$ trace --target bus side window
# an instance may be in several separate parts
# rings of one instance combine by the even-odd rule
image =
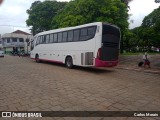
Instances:
[[[34,48],[34,41],[31,41],[31,50],[35,49]]]
[[[78,30],[74,30],[74,41],[79,41],[80,32],[79,28]]]
[[[53,34],[50,34],[50,39],[49,43],[53,43],[54,38],[52,37],[54,37]]]
[[[54,43],[56,43],[58,39],[58,37],[57,33],[55,34],[54,35]]]
[[[62,33],[60,33],[62,32],[58,33],[58,41],[59,43],[62,42]]]
[[[37,46],[40,42],[40,36],[39,36],[36,42],[36,44]]]
[[[73,40],[73,31],[68,31],[68,42],[72,42]]]
[[[88,38],[90,39],[94,37],[95,36],[96,28],[97,27],[89,27],[88,30]]]
[[[46,44],[48,44],[50,39],[50,35],[46,35]]]
[[[46,35],[42,36],[42,44],[45,44],[46,42]]]
[[[67,41],[67,32],[63,32],[63,37],[62,41],[65,42]]]
[[[80,37],[80,41],[88,40],[87,39],[87,28],[82,28],[81,30]]]
[[[44,40],[44,38],[45,37],[41,36],[41,44],[43,44]]]
[[[40,44],[42,44],[42,36],[40,36],[39,43]]]

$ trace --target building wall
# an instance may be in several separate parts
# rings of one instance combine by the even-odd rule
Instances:
[[[2,50],[3,49],[1,36],[0,34],[0,50]]]
[[[4,49],[5,53],[9,53],[13,52],[13,50],[15,47],[18,51],[19,53],[22,49],[23,51],[24,49],[25,53],[30,52],[30,46],[28,46],[26,41],[28,38],[29,42],[30,42],[33,37],[31,36],[33,35],[28,35],[13,33],[6,33],[8,34],[4,34],[2,37],[2,42]]]

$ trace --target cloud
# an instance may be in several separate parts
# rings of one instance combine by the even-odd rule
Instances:
[[[133,20],[135,22],[131,23],[130,24],[130,28],[132,28],[140,26],[142,23],[142,21],[144,18],[146,16],[150,13],[155,9],[159,7],[159,4],[155,3],[154,0],[146,0],[148,1],[144,0],[134,0],[128,5],[130,6],[130,10],[129,13],[132,14],[132,15],[129,20],[129,21]]]
[[[26,10],[30,8],[31,4],[35,1],[37,0],[13,0],[15,1],[11,0],[4,0],[3,4],[0,7],[0,34],[2,34],[12,32],[17,29],[23,30],[27,32],[30,32],[29,28],[27,27],[25,21],[27,20],[28,16],[26,12]],[[20,26],[18,27],[17,27],[15,26]],[[21,26],[23,27],[19,27]],[[5,26],[6,25],[8,26]],[[26,26],[26,29],[25,27]]]
[[[0,34],[8,33],[13,31],[14,30],[18,29],[26,31],[26,32],[30,32],[28,26],[27,28],[26,23],[25,21],[28,19],[28,14],[27,16],[26,10],[30,8],[31,4],[37,0],[4,0],[4,1],[0,6]],[[153,9],[157,8],[159,4],[157,4],[153,1],[155,0],[132,0],[134,1],[130,3],[130,8],[132,9],[128,12],[133,15],[130,17],[129,21],[133,20],[134,22],[130,24],[130,28],[133,28],[141,25],[143,18],[147,15],[153,11]],[[69,0],[57,0],[60,1],[71,1]],[[11,25],[9,26],[3,26],[5,25]],[[15,27],[17,26],[23,26],[21,27]],[[26,28],[24,28],[25,26],[26,26]],[[40,0],[43,1],[45,0]]]

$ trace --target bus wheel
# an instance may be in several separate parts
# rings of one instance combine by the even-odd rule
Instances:
[[[36,54],[35,59],[37,63],[40,63],[39,56],[40,55]]]
[[[69,69],[73,68],[73,62],[72,57],[67,57],[65,63],[67,68],[71,68]]]

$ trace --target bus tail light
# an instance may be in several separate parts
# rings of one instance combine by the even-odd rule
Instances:
[[[100,58],[102,54],[102,50],[103,49],[99,48],[97,54],[97,58]]]

